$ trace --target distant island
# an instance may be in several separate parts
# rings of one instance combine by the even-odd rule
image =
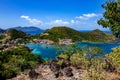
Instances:
[[[8,28],[11,29],[15,29],[21,31],[22,31],[28,34],[33,35],[39,34],[44,32],[45,31],[37,27],[33,26],[28,26],[24,27],[18,26],[19,27]]]
[[[60,38],[61,39],[72,39],[73,42],[78,41],[85,41],[100,42],[114,42],[115,40],[114,41],[115,37],[111,34],[107,34],[97,29],[89,32],[81,32],[68,27],[62,26],[56,26],[58,27],[54,27],[45,31],[44,33],[40,34],[34,36],[34,38],[47,39],[51,40],[55,42],[58,42]]]

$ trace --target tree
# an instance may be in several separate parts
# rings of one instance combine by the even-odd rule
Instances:
[[[103,14],[103,19],[102,17],[99,21],[98,19],[98,24],[103,26],[105,28],[109,28],[112,32],[117,38],[120,38],[120,0],[107,0],[105,4],[101,5],[103,6],[101,7],[105,9],[105,12]]]
[[[117,48],[113,48],[111,53],[110,54],[106,54],[105,56],[108,61],[112,66],[113,67],[114,67],[116,72],[120,74],[120,47],[115,47]]]
[[[42,63],[42,57],[41,59],[40,55],[37,55],[30,53],[29,49],[28,49],[24,47],[21,47],[13,49],[6,51],[0,52],[0,79],[3,78],[2,80],[4,80],[14,77],[21,72],[25,70],[34,68],[36,65]]]

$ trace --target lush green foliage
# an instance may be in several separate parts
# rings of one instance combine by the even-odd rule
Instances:
[[[48,33],[48,35],[44,35],[39,38],[41,38],[45,39],[43,38],[48,39],[55,41],[55,42],[59,41],[59,37],[61,39],[71,39],[71,37],[73,41],[81,40],[80,34],[79,31],[74,30],[70,28],[64,27],[55,27],[49,30],[47,30],[43,33]]]
[[[4,35],[0,35],[0,40],[4,39],[5,36]]]
[[[107,2],[101,6],[105,9],[105,13],[104,11],[103,16],[105,18],[100,18],[102,19],[98,20],[98,24],[104,26],[102,27],[108,28],[106,27],[110,28],[114,35],[115,33],[116,37],[120,37],[120,1],[112,0],[107,0]]]
[[[21,39],[26,38],[30,36],[25,33],[21,31],[19,31],[15,29],[9,29],[11,30],[7,30],[6,33],[9,37],[10,35],[10,39],[12,39],[23,38]]]
[[[65,59],[68,59],[69,58],[71,62],[72,65],[76,67],[86,68],[87,70],[88,65],[91,65],[93,61],[94,58],[95,60],[97,56],[98,59],[103,56],[102,51],[100,48],[94,47],[92,48],[86,47],[82,49],[73,47],[71,47],[67,48],[69,47],[63,49],[63,53],[62,53],[58,56],[61,57]]]
[[[71,55],[70,60],[72,65],[78,68],[86,69],[88,65],[89,62],[86,58],[86,54],[82,51],[77,51],[77,52]]]
[[[116,72],[120,73],[120,47],[115,48],[111,49],[113,50],[111,53],[106,55],[106,59],[110,62],[115,69]]]
[[[100,30],[96,30],[89,32],[83,33],[85,32],[80,32],[70,28],[62,26],[58,26],[60,27],[55,27],[49,30],[47,30],[43,33],[45,34],[46,33],[49,35],[42,35],[44,34],[33,36],[36,38],[49,39],[54,41],[57,42],[60,40],[58,39],[72,39],[74,41],[84,41],[82,40],[89,41],[103,42],[107,42],[107,40],[111,40],[109,39],[113,38],[107,35],[101,31]]]
[[[68,54],[63,53],[58,56],[61,57],[64,59],[68,59],[69,58]]]
[[[111,35],[109,35],[103,32],[98,29],[94,30],[90,32],[86,33],[85,37],[87,41],[88,38],[89,41],[98,42],[109,42],[107,41],[112,40],[113,36]]]
[[[104,54],[102,54],[102,50],[100,48],[94,47],[92,48],[86,47],[83,49],[71,49],[71,47],[69,51],[69,49],[65,49],[65,52],[61,54],[63,55],[60,54],[60,57],[64,57],[62,58],[66,57],[67,54],[69,57],[69,58],[71,65],[77,68],[82,68],[80,69],[85,70],[86,74],[85,72],[83,79],[86,80],[109,80],[107,79],[112,80],[114,80],[116,77],[111,78],[107,75],[111,73],[108,71],[112,71],[112,73],[116,72],[120,73],[120,48],[114,48],[112,52],[110,54],[106,54],[104,58]],[[63,61],[59,62],[62,63],[62,62]]]
[[[34,67],[36,66],[34,65],[38,65],[37,64],[42,62],[42,60],[40,56],[38,55],[31,54],[29,50],[26,48],[19,47],[21,48],[17,48],[9,51],[5,51],[0,53],[0,76],[6,79],[6,78],[10,78],[15,76],[20,72],[25,70],[26,69],[30,69]]]

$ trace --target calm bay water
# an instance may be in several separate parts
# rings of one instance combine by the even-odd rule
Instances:
[[[89,42],[78,42],[76,43],[78,47],[79,46],[81,48],[85,46],[92,47],[98,47],[102,49],[103,53],[110,53],[112,50],[112,48],[117,47],[119,47],[120,45],[120,43],[119,42],[115,43],[103,43]]]
[[[41,55],[42,58],[46,60],[50,59],[54,59],[59,53],[58,49],[57,51],[58,47],[52,45],[42,44],[26,44],[26,46],[30,48],[31,50],[32,48],[32,52],[33,54],[37,54]],[[89,42],[76,42],[76,46],[82,48],[85,46],[92,47],[98,47],[102,49],[104,53],[108,53],[112,51],[111,49],[115,47],[116,47],[120,46],[120,42],[116,43],[103,43]]]
[[[30,48],[31,50],[32,48],[32,52],[33,54],[37,54],[41,55],[42,58],[46,60],[50,59],[54,59],[58,54],[57,49],[57,47],[55,46],[44,44],[27,44],[26,46]]]

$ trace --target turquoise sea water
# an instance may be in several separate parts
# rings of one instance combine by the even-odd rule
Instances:
[[[57,47],[55,46],[44,44],[27,44],[26,46],[30,48],[31,50],[32,48],[32,52],[33,54],[37,54],[41,55],[42,58],[46,60],[50,59],[54,59],[58,54],[57,49]]]
[[[98,47],[102,49],[103,53],[110,53],[112,50],[112,48],[117,47],[119,47],[120,46],[120,42],[114,43],[103,43],[89,42],[78,42],[75,44],[81,48],[85,46],[92,47]]]
[[[41,55],[42,58],[46,60],[51,59],[53,59],[59,54],[58,47],[52,45],[42,44],[26,44],[26,46],[30,48],[31,50],[32,48],[32,52],[33,54],[37,54]],[[116,47],[120,46],[120,42],[116,43],[102,43],[88,42],[77,42],[75,43],[77,47],[83,48],[84,46],[93,47],[98,47],[102,49],[104,53],[108,53],[112,51],[111,49],[115,47]]]

